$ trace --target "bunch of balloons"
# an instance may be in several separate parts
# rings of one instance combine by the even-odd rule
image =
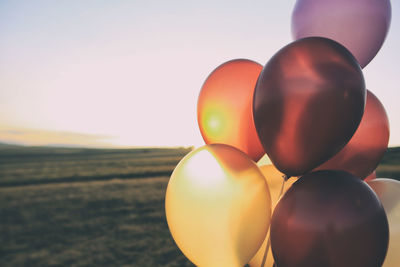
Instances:
[[[283,47],[263,66],[256,62],[245,59],[232,60],[217,67],[204,82],[198,100],[197,112],[199,128],[206,144],[185,156],[172,173],[166,192],[165,207],[169,229],[178,247],[196,266],[266,266],[349,266],[353,267],[400,266],[400,182],[388,179],[377,179],[374,173],[388,146],[389,134],[389,122],[384,107],[375,95],[366,88],[362,70],[375,56],[383,43],[388,31],[391,17],[391,6],[389,0],[297,0],[292,17],[293,42]],[[255,163],[266,153],[273,165],[260,166]]]

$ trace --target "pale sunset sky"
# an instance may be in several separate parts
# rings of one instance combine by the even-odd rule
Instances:
[[[14,1],[0,1],[0,142],[6,142],[30,145],[136,146],[199,146],[203,143],[197,123],[196,105],[201,86],[210,72],[220,64],[235,58],[248,58],[264,65],[275,52],[292,41],[290,23],[295,0],[231,1],[210,0],[196,1],[127,0],[99,1]],[[386,41],[378,54],[364,70],[366,85],[382,102],[389,116],[391,131],[390,146],[400,146],[400,82],[400,1],[392,0],[392,22]]]

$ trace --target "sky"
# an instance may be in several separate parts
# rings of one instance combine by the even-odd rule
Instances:
[[[247,58],[258,62],[263,65],[281,48],[292,41],[290,23],[295,0],[275,1],[268,0],[260,1],[175,1],[148,0],[80,1],[0,1],[0,141],[29,145],[132,146],[200,146],[204,144],[197,123],[196,105],[201,86],[209,74],[220,64],[235,58]],[[397,117],[400,112],[399,72],[400,56],[400,1],[392,1],[392,16],[391,27],[382,49],[363,71],[367,87],[381,100],[387,111],[391,128],[390,146],[400,146],[400,121]]]

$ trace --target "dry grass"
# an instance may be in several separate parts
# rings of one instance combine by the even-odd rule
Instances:
[[[142,177],[160,175],[169,175],[182,157],[190,151],[190,148],[166,149],[138,149],[116,150],[76,149],[44,148],[19,148],[17,149],[0,149],[0,186],[36,184],[77,181],[106,180],[114,178],[125,178]]]
[[[164,208],[164,197],[169,175],[177,163],[191,149],[146,149],[112,150],[4,147],[0,147],[0,266],[193,266],[181,253],[172,239],[166,223]],[[377,170],[378,177],[400,178],[400,148],[393,148],[388,151]],[[146,177],[146,179],[128,179]]]

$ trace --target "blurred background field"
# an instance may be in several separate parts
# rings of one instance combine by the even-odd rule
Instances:
[[[125,149],[121,150],[109,149],[56,148],[46,147],[26,147],[2,145],[0,149],[0,266],[192,266],[180,252],[169,233],[164,213],[164,198],[169,176],[178,162],[192,148],[165,149],[161,148]]]
[[[400,180],[400,147],[396,147],[394,148],[389,148],[377,169],[377,177],[384,178],[392,178],[398,180]]]
[[[100,180],[106,180],[114,178],[123,178],[142,177],[158,175],[169,175],[182,157],[192,149],[190,148],[176,148],[172,149],[164,148],[117,149],[101,149],[34,147],[29,147],[6,145],[0,145],[0,186],[6,186],[53,183],[79,181]]]
[[[164,205],[165,192],[170,174],[181,158],[193,148],[173,148],[105,149],[35,147],[24,147],[8,145],[0,145],[0,266],[193,266],[180,252],[170,235],[165,218]],[[377,170],[377,177],[400,178],[400,148],[390,148]]]

